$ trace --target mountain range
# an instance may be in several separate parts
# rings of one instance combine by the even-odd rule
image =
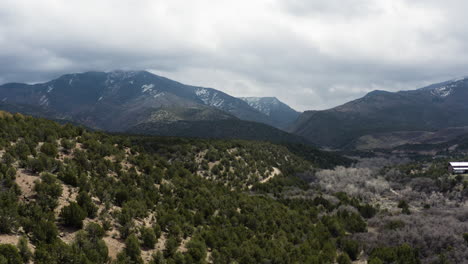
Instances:
[[[25,113],[55,119],[72,121],[93,128],[116,132],[149,133],[159,135],[180,135],[200,137],[259,139],[307,143],[304,139],[280,130],[284,128],[298,116],[297,112],[275,98],[257,98],[258,104],[252,104],[252,100],[237,98],[214,89],[187,85],[144,71],[114,71],[110,72],[89,72],[64,75],[48,82],[35,84],[10,83],[0,86],[0,108],[8,111]]]
[[[422,132],[433,132],[449,128],[463,127],[468,125],[468,79],[464,78],[435,84],[416,90],[394,92],[380,91],[373,91],[361,98],[331,109],[320,111],[307,111],[300,115],[289,131],[293,133],[304,137],[317,145],[335,148],[345,148],[359,141],[373,140],[377,136],[382,141],[392,141],[381,137],[387,133],[394,133],[390,136],[398,136],[397,134],[407,137],[405,132],[417,131]]]
[[[380,91],[372,91],[363,97],[328,110],[298,112],[274,97],[245,97],[237,98],[215,89],[187,85],[144,71],[113,71],[111,72],[89,72],[64,75],[48,82],[35,84],[9,83],[0,86],[0,109],[81,124],[91,128],[115,132],[123,132],[169,136],[216,138],[234,138],[308,144],[337,149],[351,149],[370,150],[376,148],[393,148],[400,145],[438,143],[451,140],[468,132],[468,79],[464,78],[431,85],[420,89],[396,92]]]

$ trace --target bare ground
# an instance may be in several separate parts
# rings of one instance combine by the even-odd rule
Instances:
[[[31,199],[34,195],[35,194],[33,190],[35,184],[33,183],[37,180],[40,180],[40,178],[28,172],[27,170],[23,169],[18,169],[17,172],[15,181],[18,185],[20,187],[21,193],[22,193],[21,198],[23,201]]]

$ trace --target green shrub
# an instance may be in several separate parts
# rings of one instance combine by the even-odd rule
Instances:
[[[56,144],[46,142],[41,146],[40,151],[48,156],[52,157],[56,157],[58,153],[58,150]]]
[[[63,207],[60,213],[60,216],[64,225],[70,227],[81,229],[83,226],[83,221],[86,217],[86,213],[78,204],[74,202],[69,202],[71,203],[67,206]]]
[[[3,261],[7,260],[6,261],[7,264],[21,264],[24,262],[23,261],[20,254],[19,254],[18,250],[15,246],[7,244],[0,244],[0,257],[1,255],[4,259]]]
[[[152,228],[142,227],[140,230],[140,238],[142,241],[142,246],[149,249],[153,249],[156,243],[157,243],[157,239],[154,231]]]
[[[350,257],[350,259],[354,261],[358,259],[357,258],[359,254],[359,245],[357,241],[345,239],[341,241],[341,247],[344,252]]]
[[[92,219],[95,218],[98,210],[98,208],[94,203],[88,193],[81,190],[77,197],[77,202],[80,207],[86,212],[87,216],[88,217]]]
[[[141,253],[140,246],[138,239],[134,234],[131,234],[125,241],[125,247],[124,251],[125,253],[133,263],[143,263],[143,261],[141,257]]]
[[[62,187],[58,182],[55,176],[49,173],[43,173],[41,177],[41,181],[37,181],[34,187],[34,191],[36,192],[39,205],[46,210],[52,210],[58,206],[58,202],[57,199],[61,196],[62,192]]]
[[[207,252],[206,246],[204,242],[198,240],[192,239],[187,244],[188,253],[192,258],[195,262],[199,262],[205,259],[207,254],[206,250]]]
[[[27,237],[23,236],[19,239],[17,246],[18,249],[21,257],[24,263],[28,263],[31,258],[32,258],[32,253],[30,249],[29,249]]]
[[[352,262],[350,258],[347,254],[341,254],[337,259],[337,263],[340,264],[351,264]]]

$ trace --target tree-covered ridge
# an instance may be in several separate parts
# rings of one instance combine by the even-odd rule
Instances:
[[[291,153],[287,147],[266,142],[261,142],[237,140],[211,140],[176,138],[138,137],[129,137],[132,145],[142,147],[146,153],[150,153],[157,154],[158,157],[164,157],[172,163],[177,163],[192,172],[205,178],[217,181],[229,186],[243,189],[250,188],[255,184],[269,181],[275,177],[282,177],[294,175],[296,173],[308,170],[313,166],[311,163],[296,155]],[[142,154],[139,159],[139,167],[146,166],[140,162],[152,163],[150,154],[144,158]]]
[[[318,194],[315,200],[296,198],[273,199],[268,193],[277,190],[276,184],[294,180],[293,174],[310,167],[311,163],[287,151],[287,147],[244,141],[198,141],[194,140],[113,135],[89,131],[69,124],[61,125],[51,121],[1,112],[0,122],[0,145],[2,162],[0,169],[0,244],[4,236],[17,241],[17,246],[0,245],[0,263],[110,263],[327,263],[348,263],[359,256],[359,245],[349,237],[352,233],[366,232],[366,223],[362,217],[369,217],[366,206],[357,200],[349,200],[341,195],[338,203],[325,199]],[[263,183],[273,167],[282,173]],[[349,205],[357,210],[349,210],[339,205]]]

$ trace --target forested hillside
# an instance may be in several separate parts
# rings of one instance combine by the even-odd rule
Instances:
[[[68,124],[62,125],[46,120],[2,112],[0,120],[1,146],[0,184],[0,263],[211,263],[335,263],[346,263],[359,257],[359,244],[350,238],[351,234],[368,230],[363,217],[372,217],[376,210],[354,199],[324,199],[318,191],[315,199],[288,198],[279,194],[288,189],[309,189],[303,182],[295,177],[295,173],[318,166],[290,152],[285,146],[244,141],[198,141],[194,140],[114,135],[93,132]],[[347,205],[355,210],[342,208]]]

